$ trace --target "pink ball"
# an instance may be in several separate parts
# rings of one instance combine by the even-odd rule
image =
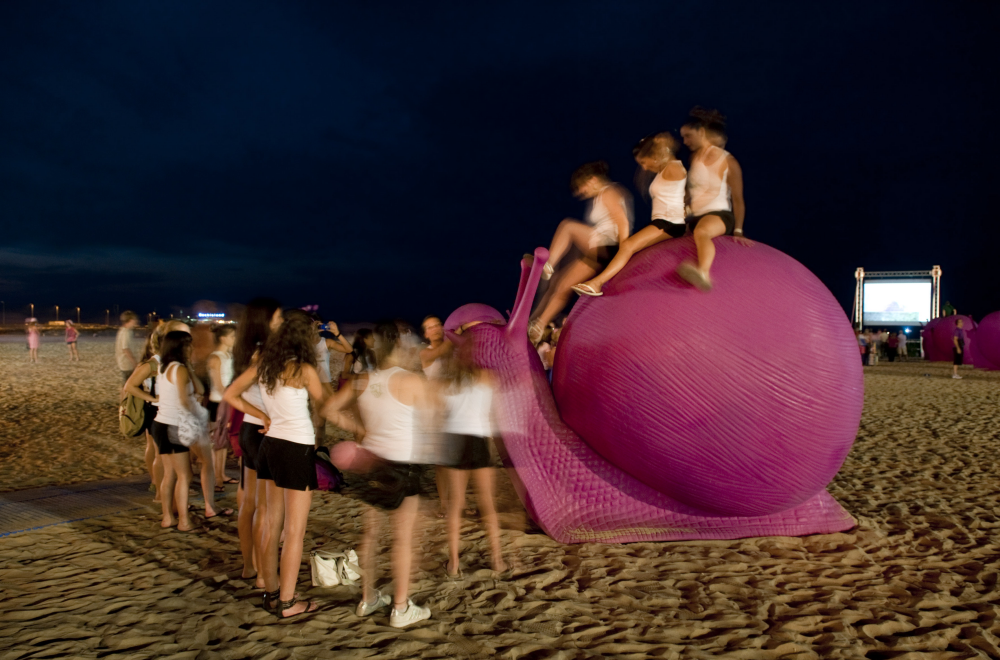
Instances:
[[[975,365],[994,370],[1000,370],[1000,310],[987,315],[980,322],[977,327],[975,345],[978,352],[984,359],[984,364]]]
[[[951,315],[943,317],[939,317],[928,322],[921,331],[925,356],[929,361],[942,361],[953,362],[954,331],[957,326],[955,322],[959,319],[963,320],[963,328],[966,332],[970,344],[973,343],[976,333],[976,325],[971,317],[963,315]],[[968,354],[965,358],[966,364],[972,364],[973,362]]]
[[[352,441],[343,441],[334,445],[330,451],[331,463],[339,469],[346,472],[365,473],[371,470],[379,459],[369,451]]]
[[[569,317],[558,346],[553,386],[560,413],[568,425],[609,462],[684,506],[683,513],[732,516],[757,516],[788,510],[822,491],[840,468],[857,435],[863,402],[863,375],[857,343],[846,314],[827,288],[803,264],[764,244],[743,247],[730,238],[716,239],[717,254],[712,271],[714,291],[698,292],[674,273],[679,263],[696,255],[693,240],[681,237],[637,253],[626,268],[604,287],[604,297],[580,299]]]

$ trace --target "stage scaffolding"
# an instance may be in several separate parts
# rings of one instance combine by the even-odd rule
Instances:
[[[940,283],[942,272],[940,266],[936,265],[927,271],[873,271],[867,272],[861,267],[857,268],[855,273],[856,283],[856,288],[852,321],[856,328],[861,329],[864,324],[863,311],[864,303],[864,279],[919,279],[930,280],[932,285],[931,292],[931,319],[938,318],[940,314]]]

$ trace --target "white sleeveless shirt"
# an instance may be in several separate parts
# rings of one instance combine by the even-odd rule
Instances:
[[[616,245],[620,242],[618,225],[616,224],[603,200],[604,192],[612,186],[610,184],[602,189],[592,200],[586,218],[587,223],[594,228],[589,243],[590,248],[605,246]],[[619,189],[622,209],[627,217],[630,231],[632,227],[632,216],[628,201],[625,195]]]
[[[315,445],[315,433],[308,403],[308,391],[304,388],[287,387],[280,380],[276,385],[273,393],[269,393],[263,384],[259,384],[259,392],[263,402],[263,409],[272,420],[266,436],[300,444]]]
[[[317,369],[319,377],[321,383],[328,383],[332,382],[330,367],[330,353],[324,337],[321,337],[319,341],[315,346],[315,350],[317,361]]]
[[[688,177],[688,186],[690,191],[691,211],[694,216],[701,216],[713,211],[732,210],[728,182],[728,152],[713,145],[704,148],[710,150],[717,149],[720,153],[719,158],[710,166],[704,165],[704,158],[699,159],[691,165]]]
[[[411,460],[414,452],[415,420],[415,407],[406,405],[392,396],[388,386],[389,381],[395,374],[406,371],[398,366],[383,370],[375,370],[369,373],[367,387],[359,396],[357,401],[366,433],[362,446],[382,458],[391,461],[407,463]]]
[[[663,179],[663,170],[658,173],[649,186],[649,191],[652,201],[652,212],[651,216],[653,220],[660,219],[677,224],[685,224],[685,191],[688,177],[675,181]]]
[[[177,370],[181,363],[177,362],[172,362],[167,367],[165,371],[157,376],[157,395],[159,399],[159,405],[154,420],[163,424],[177,426],[179,422],[182,405],[176,382],[177,376]],[[194,394],[194,387],[189,377],[187,388],[188,397]]]
[[[489,437],[493,435],[490,415],[492,402],[492,388],[484,383],[477,383],[445,394],[445,402],[446,420],[442,430],[446,433],[482,437]]]
[[[211,355],[219,357],[220,363],[220,373],[223,390],[221,391],[216,389],[214,382],[211,383],[211,390],[209,400],[213,402],[221,402],[223,399],[223,391],[232,382],[234,374],[232,354],[224,351],[214,351]]]
[[[240,397],[255,406],[259,410],[266,412],[261,395],[259,383],[254,382]],[[263,420],[249,414],[245,414],[243,420],[246,423],[251,423],[259,426],[263,426]]]
[[[146,392],[153,392],[153,384],[156,383],[156,392],[155,396],[158,396],[159,386],[158,378],[159,374],[160,356],[157,354],[153,354],[150,360],[155,362],[155,367],[156,371],[154,375],[144,380],[143,383]],[[151,404],[155,406],[159,406],[158,401]]]

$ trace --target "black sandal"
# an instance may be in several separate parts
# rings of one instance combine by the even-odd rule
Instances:
[[[280,602],[280,590],[276,590],[273,592],[265,592],[262,599],[262,608],[266,611],[273,614],[277,614],[277,606],[276,604]]]
[[[293,607],[300,601],[294,596],[290,601],[278,601],[278,607],[275,613],[278,618],[284,619],[309,613],[316,611],[318,607],[314,601],[307,601],[307,605],[306,609],[299,613],[285,617],[284,612]]]

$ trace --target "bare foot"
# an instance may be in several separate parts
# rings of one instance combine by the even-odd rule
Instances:
[[[502,560],[492,562],[492,570],[496,572],[501,573],[508,571],[510,568],[510,566]]]
[[[449,577],[457,577],[460,575],[460,571],[459,562],[456,560],[449,560],[447,567],[447,573]]]
[[[160,527],[165,529],[173,527],[177,525],[177,521],[172,519],[165,519],[161,521]]]

